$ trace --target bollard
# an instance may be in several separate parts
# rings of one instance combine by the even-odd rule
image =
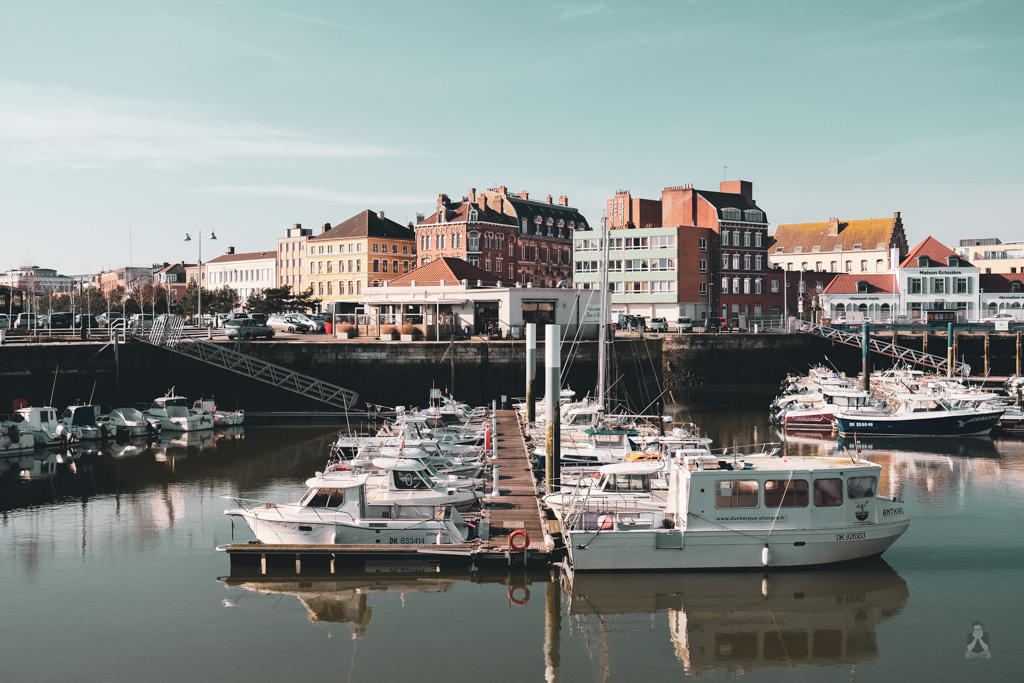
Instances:
[[[491,496],[495,497],[500,496],[499,485],[499,466],[496,462],[493,466],[493,480]]]
[[[212,341],[213,337],[213,331],[212,327],[208,326],[208,340]]]
[[[492,449],[492,457],[497,458],[498,454],[497,449],[497,401],[495,398],[492,402],[492,439],[491,443]]]

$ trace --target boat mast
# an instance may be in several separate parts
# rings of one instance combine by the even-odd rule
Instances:
[[[609,248],[607,215],[602,215],[602,256],[600,270],[601,275],[599,288],[600,296],[599,340],[598,357],[598,407],[604,409],[607,378],[606,374],[607,358],[607,335],[608,313],[606,306],[608,295],[608,270]]]

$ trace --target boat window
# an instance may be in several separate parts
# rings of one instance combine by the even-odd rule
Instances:
[[[428,488],[427,483],[421,478],[417,472],[409,471],[395,472],[394,482],[397,489],[402,490],[419,490]]]
[[[849,478],[847,485],[848,497],[852,499],[857,498],[873,498],[877,489],[877,478],[874,476],[862,476]]]
[[[309,507],[324,508],[340,506],[344,500],[344,489],[314,489],[304,502],[304,506]]]
[[[616,475],[607,475],[606,483],[603,488],[608,491],[631,492],[645,492],[650,491],[649,481],[647,476],[638,474],[618,474]]]
[[[757,480],[717,480],[716,485],[716,508],[751,508],[758,507],[759,495]]]
[[[61,420],[62,419],[67,419],[71,416],[71,412],[69,408],[67,410],[66,408],[62,414]]]
[[[843,501],[842,486],[842,479],[838,478],[829,478],[827,479],[816,479],[814,482],[814,504],[818,507],[829,507],[841,505]]]
[[[809,482],[798,478],[797,480],[767,480],[764,485],[764,496],[765,506],[770,508],[785,507],[806,507],[809,502]]]

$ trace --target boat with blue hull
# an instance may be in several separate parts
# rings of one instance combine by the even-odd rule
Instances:
[[[881,436],[890,437],[939,437],[988,435],[997,423],[1006,408],[993,405],[975,406],[959,404],[934,395],[904,394],[897,397],[896,408],[886,409],[862,408],[838,413],[835,417],[837,428],[841,435],[865,437]]]

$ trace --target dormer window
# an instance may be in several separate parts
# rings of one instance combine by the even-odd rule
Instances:
[[[783,253],[784,249],[783,247],[779,246],[780,247],[776,247],[776,253]]]
[[[1022,289],[1022,284],[1020,280],[1015,280],[1010,282],[1009,287],[1009,291],[1012,293],[1021,293]]]
[[[922,255],[917,258],[918,268],[928,268],[930,265],[930,260],[928,256]]]
[[[758,210],[744,210],[744,217],[747,222],[763,222],[763,213]]]
[[[862,244],[858,243],[853,245],[853,249],[856,250],[861,250],[862,248]]]
[[[820,252],[820,245],[814,245],[812,248],[812,252]]]
[[[865,281],[857,281],[857,294],[864,294],[868,293],[868,283]]]
[[[960,263],[959,256],[952,254],[947,257],[947,265],[951,267],[959,267]]]
[[[794,247],[794,253],[801,253],[802,251],[802,246],[798,246]]]
[[[732,221],[739,221],[741,218],[741,213],[739,209],[733,208],[722,208],[722,214],[723,220]]]
[[[470,209],[468,216],[468,220],[471,222],[475,222],[478,221],[478,217],[479,215],[477,209]]]

